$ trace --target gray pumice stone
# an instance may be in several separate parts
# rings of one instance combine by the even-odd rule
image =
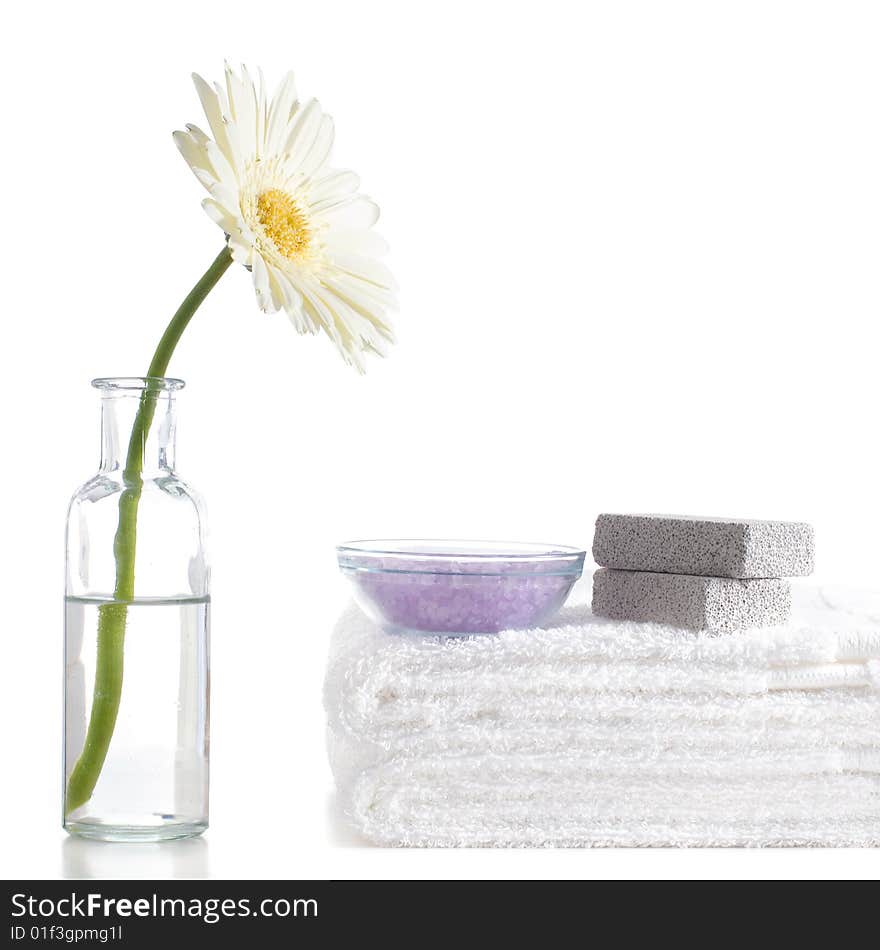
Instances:
[[[814,567],[814,534],[812,525],[794,522],[665,515],[631,515],[603,513],[597,519],[593,547],[593,558],[599,566],[627,570],[687,574],[744,579],[808,576]]]
[[[785,624],[789,620],[791,607],[791,591],[788,581],[777,579],[754,579],[748,580],[690,575],[600,569],[593,576],[593,611],[596,615],[618,620],[648,621],[690,629],[726,633],[753,628]]]

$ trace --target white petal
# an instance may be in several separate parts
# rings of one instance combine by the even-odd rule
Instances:
[[[275,271],[275,276],[281,285],[286,296],[285,310],[296,331],[301,334],[314,334],[318,332],[318,326],[305,309],[303,295],[294,285],[288,275]]]
[[[265,136],[265,148],[266,154],[281,153],[287,138],[289,119],[297,104],[294,76],[293,72],[288,72],[281,82],[271,101],[268,112],[268,118]]]
[[[173,138],[176,146],[199,181],[209,190],[219,179],[208,156],[206,149],[197,142],[191,133],[180,131],[174,131]]]
[[[311,212],[318,212],[329,206],[334,205],[356,192],[360,184],[359,177],[352,171],[332,171],[328,173],[313,179],[308,192],[308,200]]]
[[[332,118],[323,114],[313,143],[303,160],[299,170],[302,175],[310,177],[324,168],[329,158],[334,139],[334,126]]]
[[[224,121],[221,100],[216,89],[212,89],[205,80],[197,74],[193,74],[193,81],[215,141],[222,151],[230,164],[237,169],[236,154],[231,147],[226,125]]]
[[[221,182],[217,182],[210,190],[212,196],[222,205],[228,210],[238,214],[240,213],[239,193],[237,189],[230,188]]]
[[[252,266],[252,274],[258,306],[265,313],[275,312],[278,308],[275,303],[270,287],[269,273],[265,262],[260,254],[253,254]]]
[[[242,158],[247,159],[253,157],[257,152],[262,137],[258,137],[257,122],[257,97],[254,85],[246,69],[243,66],[241,79],[227,63],[225,72],[227,93],[229,101],[230,115],[237,129]]]
[[[269,277],[269,283],[274,309],[288,311],[291,305],[286,294],[286,286],[282,280],[279,270],[271,265],[267,264],[267,268]]]
[[[295,175],[300,171],[300,167],[307,156],[319,132],[322,122],[322,111],[316,100],[312,99],[297,109],[290,124],[287,138],[283,150],[287,155],[291,175]]]
[[[328,256],[334,265],[347,273],[387,290],[392,290],[396,287],[394,279],[386,266],[377,260],[348,252],[334,249],[332,252],[328,251]]]
[[[257,156],[261,158],[264,153],[264,147],[268,117],[268,106],[265,88],[265,81],[262,69],[258,68],[257,72],[258,82],[254,84],[255,101],[256,109],[256,122]]]
[[[227,245],[235,262],[244,266],[251,267],[255,257],[259,256],[252,243],[246,242],[236,235],[231,233],[227,237]]]
[[[237,262],[250,264],[252,256],[257,253],[254,249],[255,241],[255,236],[237,211],[222,204],[214,198],[205,198],[201,204],[208,215],[227,235],[230,248],[234,252],[233,256]]]
[[[318,286],[315,281],[304,281],[299,284],[302,295],[304,307],[315,325],[323,329],[332,340],[340,346],[344,343],[343,336],[332,313],[326,307],[317,292]]]
[[[363,345],[371,345],[375,347],[384,349],[386,343],[390,343],[392,339],[390,328],[351,307],[348,302],[334,294],[331,301],[325,296],[331,309],[340,317],[345,316],[346,324],[357,337]]]
[[[392,340],[394,336],[392,327],[386,315],[386,310],[394,305],[393,299],[389,302],[378,299],[366,289],[370,286],[361,281],[343,277],[325,277],[321,281],[331,290],[362,316],[373,323],[387,339]]]
[[[330,226],[351,229],[361,228],[366,229],[372,227],[379,219],[379,208],[374,202],[364,196],[357,195],[352,198],[346,199],[317,213],[314,217]]]
[[[217,144],[209,139],[205,144],[204,148],[206,152],[211,165],[219,182],[231,190],[237,191],[238,187],[238,181],[236,173]]]
[[[301,312],[302,302],[302,296],[294,284],[290,276],[281,269],[270,267],[270,276],[277,281],[279,289],[283,299],[285,309],[296,308]]]
[[[346,361],[355,366],[360,372],[364,372],[363,354],[365,343],[370,343],[376,334],[372,325],[353,310],[329,289],[316,283],[309,287],[306,300],[322,318],[322,326],[336,344]]]
[[[241,132],[238,126],[229,116],[229,108],[226,97],[226,93],[219,83],[214,83],[213,87],[221,112],[227,147],[223,149],[231,165],[238,171],[244,171],[244,162],[241,141]],[[218,139],[218,144],[223,148],[222,144]]]
[[[200,128],[194,124],[188,122],[185,127],[185,128],[199,145],[204,146],[207,142],[212,141],[206,133]]]
[[[372,257],[381,257],[388,253],[389,249],[387,243],[376,231],[372,230],[341,228],[334,228],[327,231],[324,237],[325,245],[329,248],[342,251],[346,251]]]
[[[235,215],[213,198],[207,198],[202,201],[202,206],[211,219],[228,234],[238,229],[238,222]]]

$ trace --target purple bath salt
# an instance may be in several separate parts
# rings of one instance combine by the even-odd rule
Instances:
[[[356,598],[363,611],[386,628],[449,635],[481,634],[541,625],[560,609],[582,571],[585,552],[556,546],[478,542],[377,542],[356,542],[337,549],[340,568],[353,584]]]

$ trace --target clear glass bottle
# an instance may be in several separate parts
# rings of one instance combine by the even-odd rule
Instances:
[[[209,570],[205,552],[205,518],[201,499],[175,472],[175,404],[182,380],[137,377],[94,380],[101,397],[102,445],[100,471],[74,494],[69,509],[66,538],[65,697],[63,824],[70,833],[107,840],[158,840],[201,834],[208,822],[209,707]]]

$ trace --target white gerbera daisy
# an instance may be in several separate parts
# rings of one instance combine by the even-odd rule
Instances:
[[[218,83],[212,87],[198,75],[192,76],[214,139],[192,124],[173,135],[180,152],[211,196],[202,201],[207,214],[225,231],[232,258],[251,270],[258,303],[265,313],[284,309],[300,333],[326,332],[347,361],[363,371],[363,353],[370,351],[382,354],[394,337],[385,312],[395,306],[395,285],[389,270],[378,260],[388,248],[372,228],[380,214],[376,204],[358,192],[359,180],[353,172],[330,169],[328,162],[334,135],[333,123],[316,101],[298,102],[292,73],[287,73],[270,102],[266,97],[261,72],[256,84],[244,66],[239,77],[227,64],[225,91]]]

